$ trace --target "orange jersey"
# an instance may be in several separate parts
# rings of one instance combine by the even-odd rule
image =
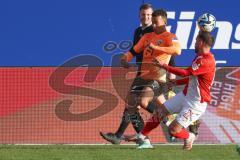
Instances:
[[[140,40],[133,48],[136,53],[141,53],[143,50],[143,59],[141,67],[141,72],[140,77],[144,78],[142,79],[147,79],[156,80],[160,82],[166,82],[166,72],[165,70],[155,66],[154,65],[152,61],[156,58],[159,61],[161,61],[167,64],[169,63],[171,56],[171,55],[161,51],[153,50],[147,46],[151,43],[155,45],[157,45],[161,47],[168,47],[173,45],[173,39],[176,39],[176,35],[166,31],[160,34],[157,34],[153,32],[145,34]]]

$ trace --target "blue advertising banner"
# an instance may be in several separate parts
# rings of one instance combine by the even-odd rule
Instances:
[[[194,56],[194,48],[195,38],[198,31],[196,24],[197,18],[202,14],[207,12],[213,14],[217,20],[216,29],[212,32],[216,39],[213,51],[219,66],[239,66],[240,52],[240,22],[238,9],[240,2],[237,0],[203,0],[199,1],[185,0],[119,0],[115,1],[105,0],[98,1],[94,0],[32,0],[9,0],[0,2],[0,18],[1,22],[0,29],[0,51],[1,55],[0,62],[0,66],[57,66],[62,64],[67,60],[77,55],[88,54],[94,55],[102,59],[105,66],[111,66],[111,61],[114,55],[128,50],[131,47],[134,29],[139,26],[139,21],[138,17],[139,7],[142,3],[150,3],[156,8],[163,8],[168,11],[169,24],[168,29],[177,35],[182,45],[182,54],[175,59],[178,66],[186,66],[190,64]]]

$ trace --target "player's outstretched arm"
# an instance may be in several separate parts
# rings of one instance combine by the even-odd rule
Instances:
[[[191,73],[188,69],[184,69],[176,67],[169,66],[163,62],[161,61],[159,61],[156,59],[153,60],[154,65],[160,68],[163,68],[169,72],[177,75],[180,76],[184,77],[192,75],[191,74]]]
[[[186,77],[186,76],[190,76],[191,74],[191,72],[189,70],[176,67],[168,66],[167,64],[163,64],[162,68],[166,69],[168,72],[175,74],[179,76]]]
[[[188,84],[187,83],[189,82],[189,77],[181,79],[179,79],[175,80],[177,79],[170,79],[167,83],[168,89],[171,90],[173,90],[171,89],[175,86]]]

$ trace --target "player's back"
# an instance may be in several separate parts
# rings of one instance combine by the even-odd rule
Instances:
[[[199,56],[197,56],[193,62],[191,67],[188,68],[188,69],[192,74],[192,76],[190,76],[188,86],[186,87],[184,93],[185,91],[186,96],[193,100],[195,100],[193,99],[199,100],[202,102],[209,102],[211,99],[210,90],[215,76],[215,72],[216,68],[215,59],[212,53],[207,53],[209,54],[203,54]]]

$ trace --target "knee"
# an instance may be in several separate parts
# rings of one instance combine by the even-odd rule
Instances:
[[[136,95],[132,94],[128,94],[125,100],[125,104],[128,105],[133,106],[137,104],[137,100],[136,97],[137,99]]]
[[[126,103],[125,108],[129,114],[133,114],[137,112],[138,111],[138,107],[137,103],[131,100]]]
[[[127,109],[125,109],[123,113],[122,120],[122,121],[126,122],[130,122],[130,115]]]

